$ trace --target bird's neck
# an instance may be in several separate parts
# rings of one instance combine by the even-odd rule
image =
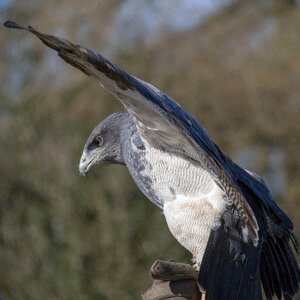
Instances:
[[[120,127],[120,160],[119,164],[126,164],[126,163],[127,158],[131,150],[133,137],[138,136],[136,126],[130,114],[126,112],[126,115]]]

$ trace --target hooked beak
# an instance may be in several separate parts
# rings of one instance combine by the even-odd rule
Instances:
[[[83,152],[83,153],[80,160],[79,167],[79,171],[81,175],[85,176],[89,171],[92,167],[97,156],[97,154],[93,155],[94,156],[89,156],[87,153]]]

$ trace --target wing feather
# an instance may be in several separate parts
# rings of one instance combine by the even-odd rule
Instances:
[[[256,218],[245,197],[239,187],[238,181],[242,182],[248,186],[266,206],[270,207],[275,214],[288,228],[292,228],[292,224],[288,217],[283,213],[273,200],[265,185],[257,179],[232,162],[229,158],[222,153],[209,137],[205,130],[194,118],[172,99],[153,86],[129,74],[97,53],[58,37],[42,33],[30,26],[24,26],[8,20],[4,25],[8,27],[26,30],[38,37],[45,45],[57,51],[59,56],[67,62],[90,76],[97,78],[103,87],[116,97],[133,117],[143,140],[158,148],[165,149],[176,154],[190,157],[211,173],[217,183],[224,191],[235,206],[242,220],[247,228],[252,241],[256,245],[258,241],[258,226]]]

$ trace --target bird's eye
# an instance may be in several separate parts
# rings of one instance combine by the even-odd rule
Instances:
[[[99,136],[95,138],[94,142],[97,147],[101,147],[103,145],[104,141],[102,137],[100,136]]]

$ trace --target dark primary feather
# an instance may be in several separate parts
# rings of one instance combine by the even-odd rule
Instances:
[[[136,90],[152,103],[158,106],[159,110],[164,113],[166,118],[172,116],[179,124],[201,148],[205,150],[226,172],[235,181],[240,180],[250,188],[264,204],[270,207],[275,214],[288,228],[293,229],[292,223],[285,213],[277,206],[266,186],[257,180],[231,161],[231,159],[224,155],[212,141],[204,129],[195,118],[186,111],[172,99],[157,89],[146,83],[130,75],[126,72],[110,62],[99,54],[72,43],[64,39],[41,33],[30,26],[26,26],[20,25],[12,21],[8,21],[3,24],[7,27],[27,30],[36,35],[44,43],[49,47],[57,51],[62,58],[68,63],[79,69],[88,75],[92,75],[92,69],[94,68],[103,73],[109,78],[115,82],[121,90]]]
[[[59,56],[68,63],[79,69],[88,75],[97,77],[105,87],[122,102],[135,119],[141,134],[146,126],[151,124],[151,118],[161,126],[167,126],[167,131],[165,137],[172,134],[172,128],[176,128],[175,134],[182,135],[187,145],[193,145],[196,151],[203,155],[200,162],[214,175],[216,180],[233,200],[233,205],[228,205],[221,219],[221,226],[216,231],[212,231],[207,246],[202,263],[199,276],[199,284],[207,293],[207,300],[216,299],[261,299],[260,280],[261,280],[267,299],[271,299],[275,294],[278,298],[291,299],[298,291],[300,276],[299,268],[289,242],[293,243],[298,252],[299,244],[292,232],[293,224],[286,214],[277,206],[265,184],[255,176],[253,176],[237,165],[220,150],[211,140],[202,126],[187,112],[173,100],[149,84],[130,75],[100,55],[79,45],[75,45],[66,40],[42,33],[29,26],[23,26],[11,21],[4,23],[6,27],[28,30],[39,38],[45,44],[58,52]],[[245,242],[243,234],[245,222],[254,243]],[[143,102],[140,108],[138,100]],[[140,99],[134,99],[138,95]]]
[[[211,141],[203,127],[187,112],[182,108],[172,99],[151,85],[130,75],[115,65],[110,62],[99,54],[63,39],[42,33],[30,26],[23,26],[11,21],[9,21],[4,24],[7,27],[27,30],[35,35],[45,44],[58,52],[59,56],[88,75],[92,75],[99,79],[102,85],[113,94],[116,98],[120,100],[133,117],[141,135],[161,148],[167,147],[169,152],[176,151],[173,153],[189,156],[197,161],[212,175],[217,183],[225,192],[233,202],[245,224],[248,229],[249,235],[253,243],[257,245],[258,239],[258,227],[256,218],[246,200],[241,193],[228,167],[222,160],[221,156],[213,142]],[[172,140],[171,136],[172,132],[181,139],[181,147],[176,146],[176,139],[173,138],[175,145],[170,145]],[[152,126],[158,126],[159,127],[152,131]],[[146,129],[146,135],[142,134]]]
[[[275,297],[287,300],[292,299],[299,289],[300,273],[299,267],[290,245],[291,241],[297,252],[299,249],[299,244],[291,230],[283,223],[277,219],[275,214],[269,208],[264,206],[250,188],[242,182],[239,182],[239,186],[246,197],[259,222],[259,233],[260,237],[258,246],[254,247],[251,243],[244,243],[240,221],[233,207],[228,205],[222,217],[221,221],[222,225],[216,231],[212,231],[210,235],[201,266],[198,280],[200,287],[206,291],[206,299],[212,300],[223,299],[240,299],[244,300],[261,299],[260,282],[261,282],[265,293],[266,299],[270,300]]]

